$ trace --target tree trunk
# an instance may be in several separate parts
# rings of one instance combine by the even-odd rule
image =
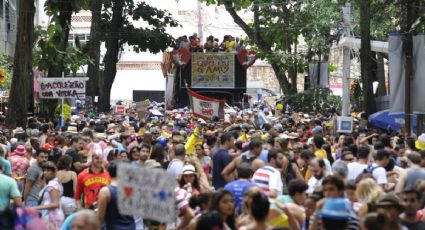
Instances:
[[[68,39],[71,27],[71,19],[73,11],[72,2],[74,0],[63,0],[61,1],[59,19],[60,24],[62,27],[64,35],[63,45],[62,50],[66,50],[66,48],[68,45]]]
[[[9,128],[22,127],[26,127],[29,102],[29,97],[33,88],[29,86],[31,79],[32,54],[34,30],[34,17],[35,11],[34,0],[28,0],[24,4],[20,4],[18,10],[18,21],[15,51],[13,72],[14,74],[10,91],[6,121],[6,126]]]
[[[226,11],[228,12],[233,19],[235,23],[241,27],[250,39],[254,42],[258,49],[267,54],[272,54],[271,45],[267,43],[267,41],[261,37],[259,32],[258,16],[257,12],[254,16],[254,29],[251,28],[237,13],[233,6],[233,1],[227,0],[224,3]],[[292,86],[288,80],[286,75],[282,67],[277,63],[270,63],[272,67],[281,88],[283,93],[287,96],[296,92],[296,86]],[[253,4],[253,12],[258,11],[258,4]],[[256,30],[255,27],[258,27]],[[295,90],[292,89],[295,88]]]
[[[376,112],[376,106],[375,99],[373,93],[373,81],[371,69],[371,60],[372,62],[371,53],[371,47],[370,42],[371,38],[370,33],[370,10],[371,4],[370,0],[360,0],[360,19],[361,41],[361,77],[363,85],[363,89],[364,109],[367,116],[375,112]]]
[[[68,40],[69,34],[71,27],[71,19],[73,11],[72,0],[64,0],[60,2],[58,11],[60,12],[58,17],[59,23],[62,28],[63,32],[63,40],[57,42],[63,42],[55,44],[55,45],[59,51],[65,51],[68,44]],[[43,117],[44,116],[46,120],[50,121],[54,121],[55,113],[55,109],[59,102],[57,99],[43,99],[41,102],[41,109],[40,111]],[[62,73],[65,71],[63,67],[58,68],[49,68],[48,73],[48,77],[62,77]]]
[[[377,71],[376,75],[378,83],[379,83],[377,91],[377,96],[384,96],[387,94],[386,87],[385,77],[384,62],[384,58],[382,54],[378,52],[377,55]]]
[[[88,54],[93,61],[93,64],[88,64],[87,76],[89,79],[87,83],[87,95],[92,97],[99,96],[100,89],[99,78],[100,51],[100,44],[101,46],[100,37],[101,35],[99,31],[100,24],[101,18],[102,0],[92,0],[90,8],[92,15],[91,25],[90,32],[90,40],[88,43]]]
[[[285,74],[280,66],[275,63],[271,63],[271,65],[274,71],[280,87],[284,95],[290,95],[292,92],[291,84],[289,82],[286,75]]]
[[[123,10],[124,4],[123,0],[113,0],[113,5],[112,9],[113,13],[109,32],[107,36],[106,42],[105,46],[106,46],[107,51],[103,60],[105,68],[103,72],[103,89],[101,90],[99,110],[104,111],[110,111],[110,96],[112,85],[114,81],[116,74],[116,65],[118,61],[118,55],[120,47],[120,37],[119,35],[120,29],[123,25],[124,18],[123,17]]]

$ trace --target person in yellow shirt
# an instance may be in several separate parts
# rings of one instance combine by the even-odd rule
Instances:
[[[312,146],[315,156],[322,159],[327,159],[327,155],[325,150],[322,149],[322,145],[323,146],[325,142],[322,136],[318,136],[318,135],[313,137],[313,141]]]
[[[224,42],[224,44],[226,48],[226,52],[231,52],[236,50],[236,45],[235,38],[230,35],[228,35],[228,39]]]

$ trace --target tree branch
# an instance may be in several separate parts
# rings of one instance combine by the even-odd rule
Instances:
[[[250,39],[252,39],[257,46],[264,52],[269,53],[271,52],[271,46],[265,43],[266,42],[261,39],[258,29],[257,31],[253,29],[249,26],[246,23],[237,13],[233,5],[231,0],[228,0],[224,2],[224,3],[226,11],[230,14],[236,24],[240,26]]]

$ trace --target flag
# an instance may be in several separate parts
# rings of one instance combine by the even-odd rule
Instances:
[[[197,117],[204,119],[212,119],[213,116],[217,116],[221,118],[224,118],[224,109],[225,99],[216,99],[204,96],[197,93],[188,88],[189,89],[187,89],[192,108],[192,114]]]
[[[412,96],[412,109],[413,113],[418,114],[425,114],[425,91],[423,88],[425,85],[425,35],[423,34],[413,36],[413,72],[414,76],[412,84],[411,83],[412,89],[411,88]]]
[[[405,70],[404,66],[405,62],[405,55],[403,51],[403,40],[406,34],[398,33],[391,33],[389,37],[389,70],[390,96],[390,114],[404,113],[405,97]],[[415,35],[413,38],[413,79],[411,83],[411,89],[410,91],[411,95],[412,113],[421,114],[425,113],[425,91],[422,89],[425,84],[425,67],[424,63],[425,59],[425,35]]]
[[[202,143],[201,137],[199,136],[200,132],[198,127],[196,127],[186,143],[185,146],[186,153],[191,156],[192,155],[194,154],[196,150],[195,146],[199,143]]]
[[[405,96],[405,74],[404,69],[405,57],[403,53],[403,40],[404,34],[396,33],[391,33],[389,37],[389,42],[388,46],[389,52],[389,71],[390,97],[390,113],[400,113],[404,112]]]

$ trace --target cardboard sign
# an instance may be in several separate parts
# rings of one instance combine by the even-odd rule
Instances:
[[[352,117],[348,117],[338,116],[337,119],[336,128],[337,126],[337,132],[340,133],[351,133],[353,129],[353,119]]]
[[[235,88],[235,55],[230,53],[192,53],[192,75],[191,88]]]
[[[125,106],[123,105],[116,105],[115,109],[116,113],[123,114],[125,114]]]
[[[86,82],[89,78],[77,78],[72,77],[72,78],[38,78],[39,88],[39,97],[46,99],[69,98],[84,98],[85,96]]]
[[[139,119],[144,118],[147,113],[148,107],[150,106],[151,102],[149,99],[144,100],[146,101],[140,101],[135,103],[136,105],[136,111],[138,115],[138,117]]]
[[[205,119],[210,119],[214,116],[219,116],[217,117],[223,118],[224,116],[224,106],[225,100],[221,100],[208,97],[199,94],[189,89],[186,90],[188,90],[188,94],[191,102],[192,108],[192,112],[194,116],[199,117]]]
[[[175,187],[177,186],[175,175],[166,172],[160,169],[147,169],[142,167],[138,167],[125,163],[118,164],[118,207],[122,215],[135,215],[143,218],[155,220],[164,223],[173,223],[176,219]]]

